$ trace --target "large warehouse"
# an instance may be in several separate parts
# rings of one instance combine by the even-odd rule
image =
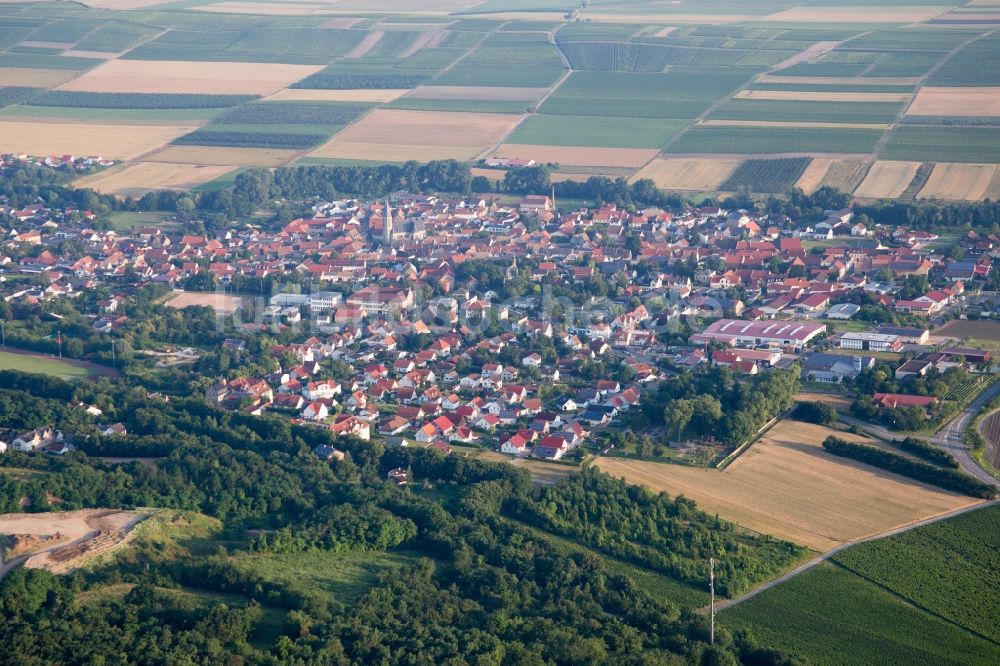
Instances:
[[[767,320],[763,321],[753,321],[726,319],[720,319],[709,326],[701,333],[694,334],[690,338],[691,344],[706,344],[710,342],[717,342],[730,346],[741,346],[752,347],[764,345],[771,346],[789,346],[800,350],[811,340],[826,331],[826,325],[817,323]]]

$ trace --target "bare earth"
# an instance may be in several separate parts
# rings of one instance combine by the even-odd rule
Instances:
[[[934,330],[935,336],[959,339],[968,338],[1000,342],[1000,323],[988,321],[954,320]]]
[[[738,159],[715,159],[682,158],[678,159],[655,159],[635,175],[634,179],[648,178],[653,180],[659,187],[672,190],[708,191],[716,190],[735,170],[743,161]]]
[[[994,87],[952,88],[940,87],[926,87],[921,89],[906,112],[907,115],[942,116],[966,116],[970,117],[991,116],[1000,116],[1000,88]]]
[[[279,91],[267,97],[267,101],[342,101],[373,102],[377,103],[390,102],[409,92],[409,89],[354,89],[338,90],[300,89],[288,88]]]
[[[548,92],[549,88],[513,87],[486,87],[464,86],[433,86],[429,85],[419,87],[411,91],[407,96],[408,98],[425,99],[448,99],[498,101],[535,101],[541,98]]]
[[[826,122],[784,121],[729,120],[705,120],[695,124],[706,126],[751,127],[775,127],[837,129],[842,128],[887,130],[893,127],[888,123],[848,123]]]
[[[918,194],[918,198],[935,198],[949,200],[979,201],[988,197],[993,198],[996,192],[990,192],[991,184],[997,180],[998,165],[988,164],[971,164],[939,163],[934,166],[927,182]]]
[[[572,147],[519,144],[503,144],[494,152],[494,156],[511,158],[532,159],[540,163],[558,163],[563,166],[628,167],[638,168],[653,159],[658,151],[653,149]]]
[[[784,69],[800,63],[805,62],[838,46],[843,42],[837,41],[821,41],[775,65],[770,69],[773,71]]]
[[[299,155],[299,151],[280,149],[268,149],[201,146],[168,146],[147,156],[147,160],[162,163],[174,163],[194,165],[247,166],[260,166],[271,167],[283,165]]]
[[[738,99],[772,100],[787,101],[818,101],[841,102],[899,102],[904,101],[910,97],[910,93],[891,93],[833,92],[797,91],[746,90],[742,90],[732,97]]]
[[[140,195],[150,191],[164,189],[187,191],[224,175],[236,167],[217,165],[193,165],[170,163],[138,162],[116,171],[110,170],[89,176],[74,182],[74,186],[89,188],[105,194],[132,195]]]
[[[271,94],[320,70],[322,66],[258,63],[113,60],[101,65],[68,84],[63,86],[63,90],[98,92],[239,94]]]
[[[119,57],[122,53],[114,52],[86,51],[87,50],[75,50],[71,49],[66,51],[61,55],[69,57],[87,58],[103,60],[110,60]]]
[[[889,161],[877,160],[872,166],[865,178],[853,194],[857,197],[866,198],[896,198],[908,187],[921,163],[904,161]]]
[[[597,466],[613,475],[675,495],[681,494],[696,501],[701,509],[754,530],[824,551],[846,541],[874,534],[973,504],[979,500],[950,493],[859,463],[827,454],[821,448],[821,441],[833,431],[823,427],[785,420],[723,472],[662,463],[600,458]],[[845,439],[861,442],[865,439],[844,433],[837,434]]]
[[[182,126],[164,125],[147,126],[120,124],[86,124],[55,122],[40,123],[16,121],[3,121],[0,125],[0,152],[24,152],[32,155],[69,154],[84,156],[98,156],[115,160],[132,159],[149,152],[196,128],[191,125]]]
[[[948,11],[951,6],[927,7],[883,6],[851,6],[849,11],[833,7],[795,7],[766,16],[762,20],[775,22],[844,23],[904,23],[921,22]]]
[[[471,159],[498,142],[520,122],[522,116],[505,114],[434,112],[376,109],[338,134],[330,141],[312,153],[314,157],[358,159],[388,159],[394,161],[406,161],[426,150],[424,160],[451,157],[458,159]]]
[[[204,306],[211,307],[220,315],[230,315],[236,312],[241,306],[243,301],[242,297],[222,293],[208,292],[187,292],[181,291],[165,304],[169,307],[180,309],[190,306]]]
[[[15,86],[26,86],[44,88],[53,88],[64,84],[81,75],[82,72],[75,70],[43,69],[39,68],[0,68],[0,87]]]
[[[0,534],[16,535],[52,536],[58,534],[61,538],[52,540],[49,544],[41,544],[40,548],[26,558],[20,557],[8,562],[0,562],[0,577],[23,562],[25,567],[47,569],[56,573],[61,573],[80,566],[95,556],[125,542],[128,538],[132,528],[148,514],[116,510],[89,509],[65,512],[0,515]]]

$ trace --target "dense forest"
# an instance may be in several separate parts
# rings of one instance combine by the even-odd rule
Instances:
[[[719,630],[715,647],[708,644],[705,617],[651,595],[629,577],[607,567],[608,557],[627,561],[698,589],[706,586],[705,557],[719,557],[718,584],[726,594],[742,590],[802,556],[797,546],[751,535],[697,510],[692,502],[628,486],[592,470],[536,495],[527,472],[509,466],[347,438],[333,439],[328,431],[269,416],[257,417],[222,411],[194,397],[153,398],[124,382],[76,383],[7,371],[0,376],[0,427],[55,426],[75,435],[79,451],[59,457],[11,453],[0,456],[0,511],[149,506],[195,511],[220,521],[223,539],[199,553],[139,540],[112,562],[65,577],[21,569],[0,582],[0,652],[17,663],[94,663],[99,656],[121,655],[119,663],[441,663],[540,664],[617,663],[786,664],[791,658],[757,645],[750,635]],[[402,570],[379,580],[353,604],[345,604],[315,589],[274,581],[233,564],[238,553],[377,552],[402,548],[419,556]],[[131,431],[125,441],[157,457],[155,465],[108,463],[91,456],[117,450],[95,433],[92,417],[68,402],[77,400],[101,406],[104,420],[121,420]],[[264,647],[254,636],[263,608],[286,617],[279,636]],[[196,604],[173,591],[183,588],[239,596],[241,603]],[[593,549],[567,555],[545,536],[552,533]],[[406,468],[414,481],[403,489],[385,481],[388,469]],[[311,454],[321,444],[339,447],[347,457],[329,462]],[[107,585],[128,585],[124,596],[99,596]]]

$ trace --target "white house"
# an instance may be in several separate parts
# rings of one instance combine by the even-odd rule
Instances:
[[[302,418],[308,420],[321,421],[325,419],[329,416],[329,411],[326,405],[321,402],[311,402],[302,410],[301,414]]]

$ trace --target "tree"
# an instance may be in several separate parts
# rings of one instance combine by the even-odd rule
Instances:
[[[680,443],[682,431],[687,427],[695,411],[695,406],[693,401],[688,399],[681,399],[673,401],[667,405],[664,414],[665,423],[670,427],[676,428],[677,432],[677,442]]]

